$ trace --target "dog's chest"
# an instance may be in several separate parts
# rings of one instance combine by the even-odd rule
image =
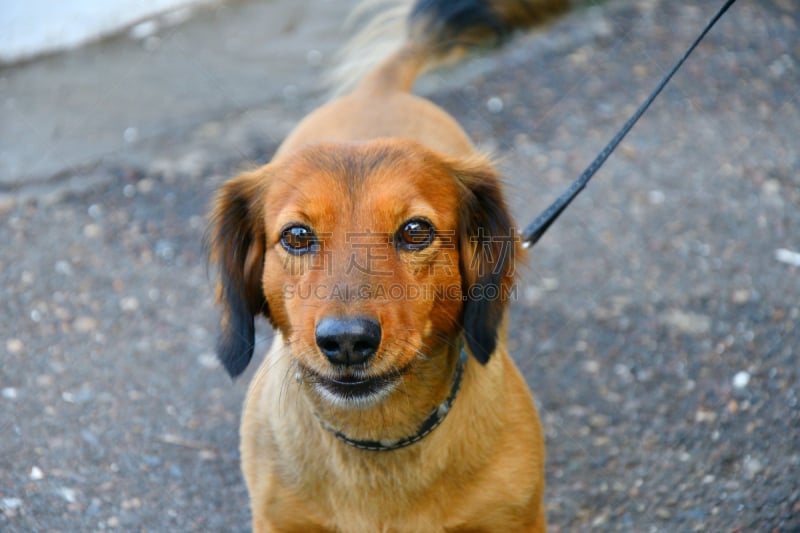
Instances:
[[[301,498],[308,503],[308,516],[320,519],[318,524],[335,531],[350,533],[370,533],[377,532],[408,533],[445,532],[441,525],[446,520],[441,504],[448,496],[441,492],[444,488],[441,481],[442,472],[433,472],[419,452],[404,450],[389,452],[374,452],[351,449],[347,447],[318,456],[317,461],[307,462],[302,466],[304,480]]]

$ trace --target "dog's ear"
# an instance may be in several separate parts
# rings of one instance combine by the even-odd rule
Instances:
[[[265,248],[264,214],[262,206],[268,171],[266,167],[256,171],[245,173],[225,183],[216,194],[211,206],[206,242],[210,262],[218,271],[217,300],[222,307],[221,331],[217,346],[218,358],[232,378],[243,372],[252,358],[255,340],[255,318],[259,313],[268,316],[268,308],[261,286]]]
[[[465,340],[473,356],[484,365],[496,348],[498,333],[513,284],[514,263],[519,241],[502,193],[500,180],[488,161],[480,159],[454,164],[454,172],[463,187],[460,205],[458,238],[464,299],[463,322]]]

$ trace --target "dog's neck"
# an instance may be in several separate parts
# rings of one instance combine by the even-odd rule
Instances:
[[[448,396],[434,408],[421,424],[415,433],[399,439],[387,440],[388,439],[377,440],[357,439],[348,437],[347,435],[333,427],[318,417],[323,428],[330,432],[339,440],[355,448],[372,451],[391,451],[411,445],[423,439],[442,423],[449,412],[455,400],[461,385],[465,366],[468,357],[462,346],[454,371]]]
[[[420,361],[420,365],[429,367],[416,369],[414,374],[431,377],[432,381],[423,385],[419,393],[410,393],[401,387],[379,405],[363,411],[355,409],[342,410],[326,405],[318,396],[308,389],[304,391],[308,404],[321,427],[344,443],[355,448],[373,451],[389,451],[405,447],[420,441],[443,422],[455,401],[463,379],[468,358],[462,342],[456,347],[447,348],[445,353],[430,356],[424,360]]]

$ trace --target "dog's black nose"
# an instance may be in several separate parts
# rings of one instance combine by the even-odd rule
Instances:
[[[337,365],[354,365],[366,363],[376,352],[380,344],[382,332],[380,324],[373,320],[361,318],[324,318],[317,325],[315,331],[317,345],[330,362]]]

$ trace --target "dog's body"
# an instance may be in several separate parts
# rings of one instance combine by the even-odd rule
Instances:
[[[249,387],[241,428],[242,466],[251,499],[254,530],[266,532],[544,532],[544,444],[533,400],[505,347],[504,314],[513,277],[514,231],[494,172],[453,118],[432,103],[408,93],[419,71],[458,48],[446,39],[499,29],[485,20],[446,20],[440,2],[423,1],[415,8],[408,42],[367,76],[352,93],[313,112],[286,138],[270,164],[226,182],[213,205],[209,239],[212,258],[220,270],[219,298],[224,309],[219,355],[231,375],[239,375],[252,355],[254,316],[265,315],[277,330],[276,340]],[[467,2],[466,14],[479,15],[475,4],[491,10],[505,30],[521,17],[505,4],[521,4],[529,18],[518,25],[532,25],[565,2],[495,2]]]

